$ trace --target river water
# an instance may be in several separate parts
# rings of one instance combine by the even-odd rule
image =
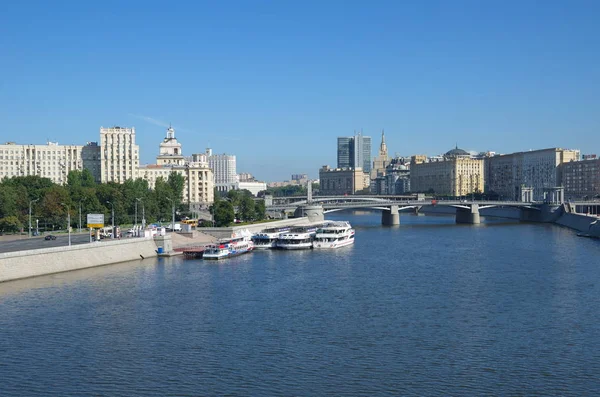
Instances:
[[[453,216],[402,216],[400,227],[381,227],[379,212],[336,213],[331,219],[349,219],[356,228],[356,245],[332,251],[258,252],[216,263],[176,258],[141,261],[0,284],[0,396],[184,396],[376,396],[419,395],[595,395],[600,389],[600,241],[577,237],[573,231],[555,226],[484,220],[482,225],[455,225]]]

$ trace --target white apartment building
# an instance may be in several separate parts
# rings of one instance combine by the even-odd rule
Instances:
[[[136,179],[139,165],[139,146],[135,144],[135,128],[124,128],[116,126],[111,128],[100,128],[100,171],[101,175],[100,182],[105,183],[110,182],[123,183],[128,179]]]
[[[167,135],[160,144],[159,151],[156,164],[146,165],[140,166],[137,171],[137,176],[146,180],[150,188],[154,188],[158,178],[168,179],[171,172],[175,172],[185,178],[185,183],[183,191],[183,202],[187,204],[190,211],[196,211],[207,208],[214,200],[214,174],[208,165],[207,156],[203,154],[197,155],[193,155],[191,159],[186,159],[183,155],[181,144],[176,141],[174,128],[170,127],[167,130]]]
[[[20,145],[13,142],[8,142],[0,146],[0,179],[21,176],[37,175],[38,176],[51,179],[53,183],[60,184],[66,184],[68,173],[74,170],[82,170],[84,166],[84,162],[82,156],[82,150],[86,147],[78,145],[60,145],[56,142],[49,142],[45,145]]]
[[[485,159],[486,165],[486,192],[493,192],[499,194],[501,198],[511,200],[521,200],[521,188],[533,188],[533,200],[540,201],[544,199],[544,190],[560,186],[562,181],[560,165],[572,161],[579,161],[581,151],[557,148],[550,148],[532,151],[493,156]]]
[[[256,197],[258,193],[267,189],[267,186],[265,182],[255,181],[239,181],[234,184],[234,188],[237,190],[247,190],[251,192]]]
[[[206,154],[209,166],[213,171],[214,175],[215,186],[219,192],[226,192],[230,190],[235,189],[235,185],[237,181],[236,162],[236,155],[219,154],[213,155],[211,149],[207,149]]]

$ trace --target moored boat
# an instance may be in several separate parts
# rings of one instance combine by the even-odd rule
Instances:
[[[313,243],[313,248],[320,249],[324,249],[337,248],[350,245],[354,243],[355,231],[347,221],[339,221],[335,222],[330,222],[317,229]]]
[[[279,249],[289,250],[312,249],[312,242],[316,232],[317,228],[316,226],[309,226],[305,227],[297,227],[290,230],[289,232],[280,234],[276,247]]]
[[[282,227],[280,228],[274,228],[266,229],[252,236],[252,240],[254,244],[254,249],[271,249],[276,248],[278,240],[281,234],[290,231],[290,227]]]
[[[218,243],[207,246],[204,251],[202,258],[209,260],[218,260],[240,255],[251,252],[254,248],[254,244],[250,236],[250,232],[243,231],[235,234],[230,238],[218,240]]]

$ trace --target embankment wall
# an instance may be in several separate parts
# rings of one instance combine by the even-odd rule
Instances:
[[[598,217],[580,214],[568,213],[564,213],[555,223],[563,226],[596,236],[600,237],[600,222]]]
[[[156,251],[157,247],[152,238],[134,238],[124,240],[99,242],[70,246],[66,246],[24,251],[0,253],[0,282],[38,276],[99,266],[142,259],[157,256]]]

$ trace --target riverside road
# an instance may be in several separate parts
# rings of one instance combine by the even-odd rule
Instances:
[[[20,236],[4,236],[0,237],[0,253],[21,251],[64,246],[68,246],[69,242],[69,238],[67,234],[55,234],[56,238],[55,240],[45,240],[43,236],[29,238],[26,236],[18,237]],[[89,243],[89,235],[86,233],[82,234],[71,234],[71,244],[74,245]]]

